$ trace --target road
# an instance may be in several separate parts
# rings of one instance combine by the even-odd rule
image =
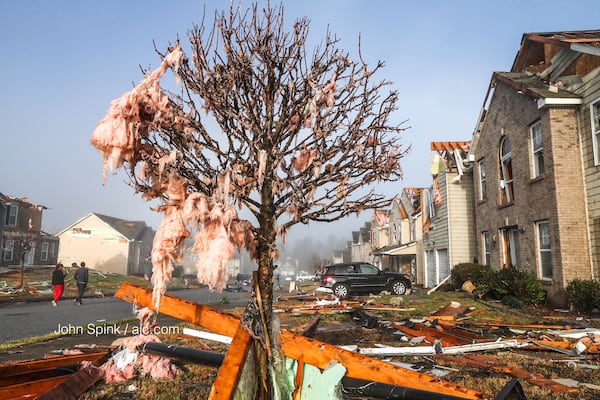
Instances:
[[[0,306],[0,344],[10,340],[39,336],[55,332],[68,333],[82,333],[90,335],[101,335],[115,329],[115,325],[107,324],[103,329],[94,324],[100,322],[113,321],[134,316],[132,304],[112,297],[108,298],[84,298],[84,304],[80,306],[74,304],[72,299],[62,299],[57,307],[53,307],[50,301],[25,303]],[[169,292],[170,294],[199,303],[222,309],[246,305],[250,292],[211,292],[205,288],[201,289],[188,289]],[[137,334],[135,331],[125,333]],[[117,332],[122,334],[126,332]]]

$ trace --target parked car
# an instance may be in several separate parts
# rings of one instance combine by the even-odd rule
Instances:
[[[303,271],[300,271],[296,276],[296,281],[300,282],[305,281],[315,281],[317,277],[316,276],[315,274],[311,274],[307,272]]]
[[[247,286],[251,284],[251,274],[245,273],[238,273],[236,276],[236,278],[235,283],[239,285]]]
[[[346,298],[349,294],[364,292],[377,293],[384,290],[388,290],[395,295],[404,295],[412,285],[410,280],[402,273],[378,270],[378,268],[371,264],[363,262],[355,262],[351,263],[341,263],[327,266],[324,273],[321,278],[321,286],[332,290],[335,295],[341,298]]]

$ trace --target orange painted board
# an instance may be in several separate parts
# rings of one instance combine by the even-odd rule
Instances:
[[[281,331],[284,355],[297,360],[302,358],[304,362],[324,370],[333,359],[341,363],[347,368],[347,376],[354,378],[370,380],[402,386],[420,390],[446,394],[467,399],[483,399],[489,397],[480,392],[445,381],[438,378],[400,367],[369,357],[345,350],[329,344],[297,335],[287,331]],[[170,295],[165,295],[161,303],[160,312],[182,320],[196,324],[217,333],[233,337],[239,324],[239,319],[235,316],[218,311],[206,306],[202,305]],[[124,281],[114,297],[135,303],[139,306],[154,308],[150,289]]]

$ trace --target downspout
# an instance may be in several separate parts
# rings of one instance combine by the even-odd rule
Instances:
[[[448,181],[449,183],[449,170],[446,174],[445,187],[446,199],[447,217],[446,221],[447,221],[448,248],[448,254],[447,261],[449,269],[447,270],[450,272],[452,267],[452,263],[451,261],[453,257],[452,245],[451,224],[450,225],[451,218],[450,195]],[[447,277],[439,277],[439,282]]]

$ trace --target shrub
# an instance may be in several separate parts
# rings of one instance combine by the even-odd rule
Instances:
[[[501,299],[508,294],[510,294],[509,287],[501,280],[496,272],[489,266],[484,266],[474,271],[469,275],[472,282],[476,288],[475,292],[482,296],[488,296],[497,300]]]
[[[542,285],[533,274],[524,269],[510,268],[505,268],[495,272],[490,266],[485,266],[472,272],[469,276],[471,280],[476,287],[476,293],[483,296],[488,296],[495,299],[500,300],[507,296],[512,296],[527,304],[539,304],[544,302],[546,297],[546,293]]]
[[[478,264],[472,263],[461,263],[454,266],[451,271],[451,279],[453,284],[455,288],[460,288],[465,281],[472,280],[471,275],[474,272],[486,267],[486,266]]]
[[[600,282],[596,280],[587,280],[575,279],[569,283],[566,289],[571,303],[576,310],[582,312],[589,312],[600,307]]]
[[[498,278],[508,286],[510,293],[527,304],[540,304],[544,302],[546,298],[546,293],[540,281],[538,281],[534,275],[525,269],[511,268],[508,268],[498,271]]]

